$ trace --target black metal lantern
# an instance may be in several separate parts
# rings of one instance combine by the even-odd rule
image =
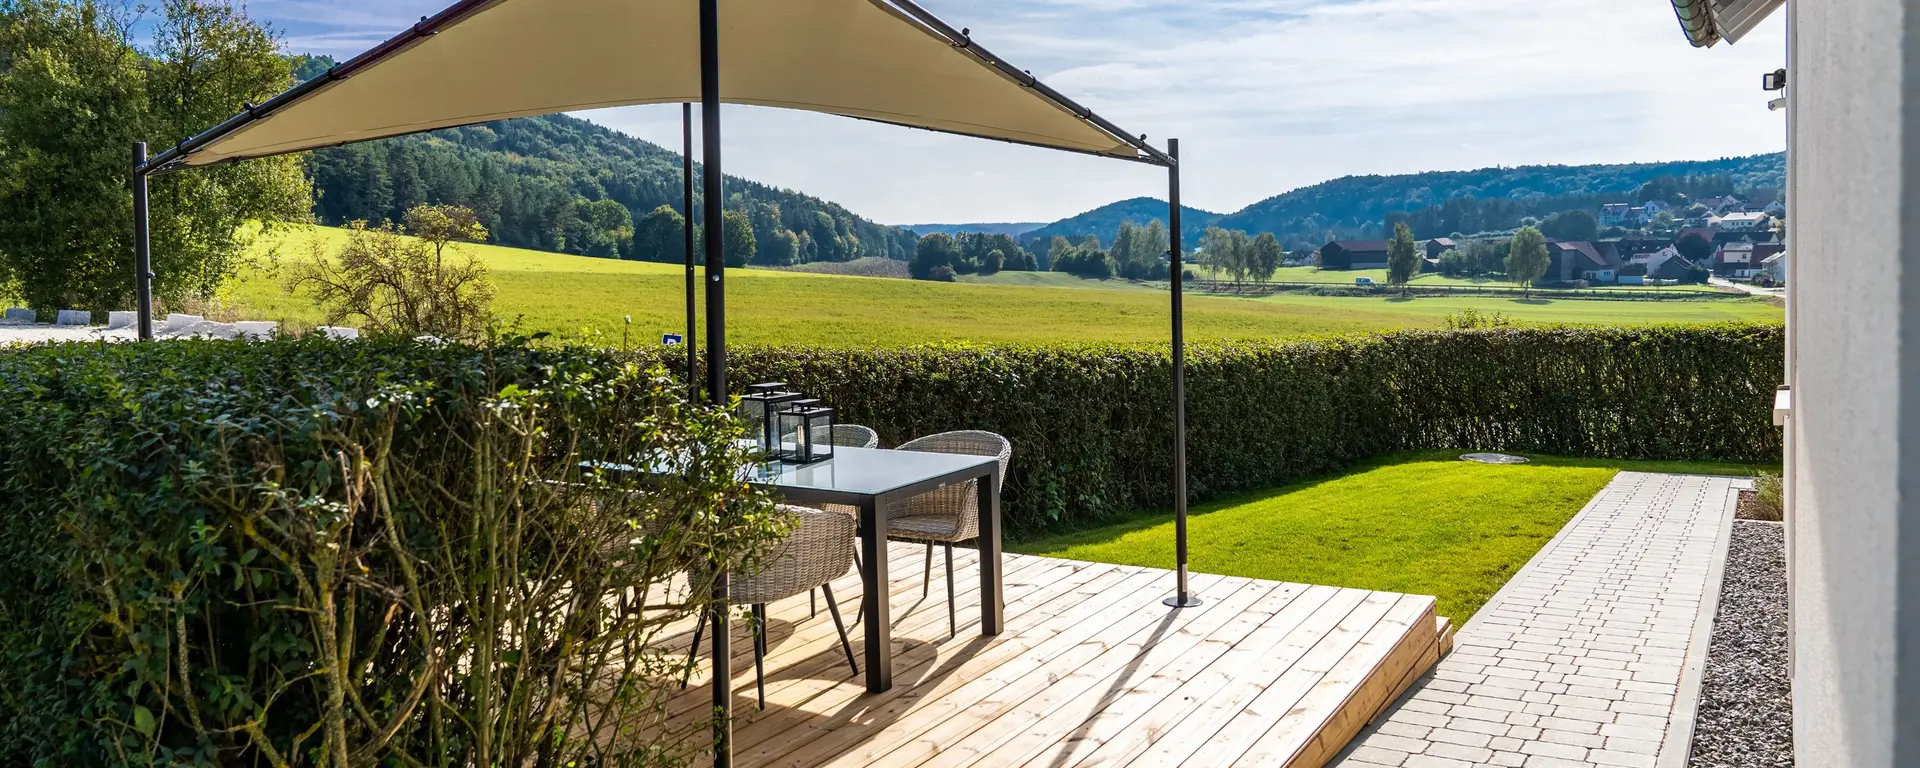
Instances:
[[[751,385],[749,391],[740,398],[740,419],[748,425],[753,439],[768,458],[779,458],[781,448],[776,430],[778,413],[794,402],[802,400],[804,396],[798,393],[787,391],[784,383],[773,382]]]
[[[834,455],[834,444],[831,438],[834,419],[834,409],[819,404],[819,400],[800,400],[778,414],[781,446],[780,459],[793,463],[808,464],[831,459]]]

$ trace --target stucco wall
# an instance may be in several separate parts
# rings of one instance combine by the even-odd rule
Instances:
[[[1799,765],[1868,767],[1920,765],[1915,733],[1915,674],[1899,677],[1898,669],[1914,670],[1916,658],[1900,650],[1915,643],[1920,561],[1920,510],[1899,479],[1920,484],[1920,262],[1919,169],[1910,149],[1920,137],[1920,94],[1902,84],[1920,85],[1906,41],[1920,40],[1912,31],[1920,0],[1790,1],[1791,220],[1794,414],[1789,438],[1792,510],[1795,737]]]

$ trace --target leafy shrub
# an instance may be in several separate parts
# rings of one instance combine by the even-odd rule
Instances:
[[[1498,311],[1483,312],[1473,307],[1468,307],[1458,312],[1445,315],[1443,326],[1449,330],[1467,330],[1501,328],[1513,325],[1511,318]]]
[[[458,339],[478,339],[489,331],[493,292],[484,266],[469,253],[448,253],[454,242],[486,240],[487,232],[471,210],[459,207],[422,205],[407,211],[404,230],[389,223],[370,228],[366,222],[351,222],[346,228],[348,242],[336,256],[327,253],[322,240],[315,239],[309,260],[297,266],[286,287],[289,294],[305,290],[326,311],[328,323],[357,322],[372,332]]]
[[[1335,472],[1383,452],[1413,449],[1450,448],[1536,452],[1571,456],[1655,459],[1778,460],[1781,432],[1771,425],[1771,397],[1783,375],[1783,329],[1777,325],[1726,325],[1622,328],[1514,328],[1445,332],[1408,332],[1302,341],[1209,343],[1189,346],[1188,409],[1190,484],[1195,501]],[[1171,361],[1164,346],[1015,346],[941,345],[900,349],[735,348],[728,359],[733,382],[783,381],[831,403],[842,421],[875,427],[886,445],[949,429],[986,429],[1007,435],[1015,447],[1003,506],[1011,531],[1086,525],[1118,514],[1171,505]]]
[[[1784,507],[1783,484],[1781,476],[1773,473],[1761,473],[1756,476],[1754,488],[1755,492],[1753,509],[1756,519],[1772,521],[1780,521],[1784,519]]]
[[[692,586],[669,591],[669,575],[707,557],[750,560],[781,529],[766,498],[734,479],[737,427],[720,412],[688,408],[673,383],[597,352],[502,343],[480,348],[387,341],[341,343],[312,339],[254,344],[231,342],[48,346],[0,353],[0,542],[0,765],[642,765],[671,763],[703,742],[666,733],[663,688],[673,662],[646,648],[667,623],[698,610],[712,586],[696,574]],[[588,468],[605,459],[664,463],[676,472],[647,482]]]

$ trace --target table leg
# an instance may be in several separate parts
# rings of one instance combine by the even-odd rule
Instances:
[[[886,692],[892,685],[891,628],[887,538],[886,504],[884,497],[870,498],[861,505],[861,513],[865,534],[862,539],[864,628],[867,690],[874,693]]]
[[[1001,633],[1004,622],[1004,586],[1002,580],[1002,551],[1000,501],[1000,482],[997,471],[991,471],[977,482],[978,490],[980,583],[982,619],[982,634],[990,636]]]

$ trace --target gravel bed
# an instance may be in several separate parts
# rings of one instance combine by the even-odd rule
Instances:
[[[1790,686],[1787,665],[1787,586],[1783,527],[1776,523],[1735,521],[1731,532],[1726,566],[1705,669],[1689,763],[1692,768],[1747,768],[1793,766]]]

